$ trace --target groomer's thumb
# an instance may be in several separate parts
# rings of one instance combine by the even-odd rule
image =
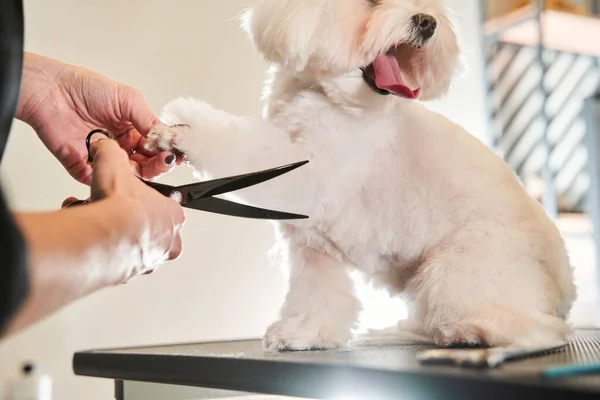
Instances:
[[[129,159],[126,152],[122,149],[116,141],[109,139],[101,139],[90,144],[90,154],[93,164],[93,169],[116,168],[125,168],[129,169]]]
[[[91,197],[92,201],[100,200],[119,190],[128,190],[129,181],[125,178],[133,175],[127,154],[119,145],[116,141],[109,139],[102,139],[95,142],[90,145],[90,154],[93,163],[91,189]]]

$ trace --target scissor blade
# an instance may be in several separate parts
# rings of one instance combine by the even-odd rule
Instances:
[[[175,189],[173,186],[167,184],[163,184],[155,182],[145,180],[140,178],[140,182],[141,181],[148,186],[156,190],[163,195],[169,197]]]
[[[257,172],[234,176],[196,183],[184,186],[188,191],[188,201],[192,201],[203,198],[226,193],[249,187],[267,181],[296,169],[308,163],[310,161],[302,161],[291,164]]]
[[[271,210],[245,205],[218,198],[210,197],[202,198],[183,205],[185,207],[208,212],[252,219],[281,220],[307,219],[308,216]]]

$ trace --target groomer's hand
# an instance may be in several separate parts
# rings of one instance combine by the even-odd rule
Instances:
[[[152,154],[144,149],[145,136],[159,120],[150,109],[139,92],[131,87],[113,81],[91,71],[30,53],[25,53],[23,77],[19,102],[17,109],[17,118],[31,125],[45,145],[75,179],[86,184],[90,184],[92,169],[86,164],[87,152],[85,141],[87,135],[92,129],[101,128],[113,134],[119,144],[127,153],[130,160],[136,163],[142,177],[152,179],[171,170],[176,164],[175,156],[167,152]]]
[[[156,267],[167,261],[177,259],[182,251],[182,243],[180,234],[185,220],[182,208],[179,204],[144,184],[137,178],[127,155],[114,140],[102,139],[92,143],[90,153],[93,159],[93,170],[91,182],[91,204],[104,201],[109,201],[128,211],[127,213],[129,242],[136,243],[139,250],[140,258],[138,265],[134,266],[135,270],[131,271],[131,276],[152,272]],[[69,198],[63,203],[63,207],[77,199]]]
[[[91,204],[77,206],[58,211],[37,213],[14,213],[13,217],[27,244],[28,283],[28,297],[2,333],[14,333],[53,313],[63,307],[83,297],[106,287],[127,283],[130,279],[153,271],[167,260],[178,258],[181,253],[181,230],[184,223],[184,215],[180,205],[141,182],[132,171],[126,152],[113,140],[103,139],[91,145],[91,153],[94,158],[91,185]]]

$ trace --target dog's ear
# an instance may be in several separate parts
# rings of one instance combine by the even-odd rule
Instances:
[[[297,71],[305,68],[307,62],[306,58],[310,55],[310,42],[318,20],[318,11],[316,7],[309,8],[302,5],[305,0],[260,0],[242,15],[242,27],[249,36],[252,42],[269,62],[278,63]]]
[[[268,61],[279,64],[296,72],[309,70],[321,72],[336,72],[357,66],[351,64],[357,60],[360,39],[373,7],[368,0],[257,0],[255,5],[245,11],[241,17],[242,27],[249,36],[254,44]]]

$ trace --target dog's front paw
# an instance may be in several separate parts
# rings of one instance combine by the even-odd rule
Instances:
[[[350,332],[336,332],[335,327],[326,325],[306,318],[290,318],[280,320],[269,327],[263,339],[263,345],[265,349],[276,351],[298,351],[321,350],[333,349],[342,347],[346,345],[350,338]]]
[[[150,151],[173,151],[183,153],[182,149],[178,149],[178,144],[181,143],[182,137],[189,132],[191,128],[189,125],[181,124],[169,126],[161,124],[157,124],[147,135],[147,140],[145,144],[145,148]]]

